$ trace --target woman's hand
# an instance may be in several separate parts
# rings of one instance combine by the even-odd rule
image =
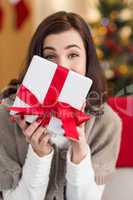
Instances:
[[[52,145],[49,143],[50,137],[50,136],[51,135],[47,134],[47,130],[46,127],[40,126],[40,123],[36,121],[35,121],[29,125],[27,125],[27,124],[24,119],[23,119],[19,117],[18,118],[17,122],[26,138],[26,141],[31,144],[34,151],[39,157],[42,157],[49,154],[53,149]]]
[[[72,141],[72,154],[71,161],[76,164],[80,163],[82,159],[83,160],[87,154],[88,148],[88,146],[85,135],[85,123],[84,123],[82,124],[78,127],[79,136],[79,140],[77,141]],[[84,103],[81,110],[84,111],[85,107],[86,104]]]

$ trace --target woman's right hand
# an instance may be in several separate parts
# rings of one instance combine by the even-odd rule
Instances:
[[[53,149],[52,145],[49,142],[50,138],[51,138],[50,134],[47,134],[47,130],[46,127],[40,126],[40,123],[36,121],[35,121],[29,125],[27,125],[26,121],[22,118],[18,117],[18,118],[17,122],[26,138],[26,141],[31,144],[34,151],[39,157],[42,157],[46,155],[50,154]]]

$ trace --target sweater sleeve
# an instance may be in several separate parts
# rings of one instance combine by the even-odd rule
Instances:
[[[53,153],[55,151],[53,151],[48,155],[43,157],[39,157],[33,150],[30,144],[29,146],[28,153],[26,159],[22,172],[22,176],[17,187],[15,189],[7,190],[3,191],[3,196],[4,200],[16,200],[20,199],[29,200],[43,200],[45,196],[49,180],[49,175]]]
[[[93,168],[92,167],[90,152],[90,149],[88,145],[88,152],[85,158],[78,164],[74,164],[70,159],[71,151],[69,150],[67,154],[67,168],[66,177],[67,183],[66,192],[67,200],[83,200],[81,199],[88,200],[88,199],[95,200],[100,200],[102,196],[104,188],[104,185],[100,185],[98,186],[95,181],[95,177]]]
[[[91,150],[91,154],[92,164],[95,174],[95,179],[97,184],[100,185],[105,184],[111,180],[112,176],[116,169],[116,164],[118,157],[120,148],[121,136],[122,125],[121,120],[117,114],[112,109],[106,102],[103,106],[103,108],[104,114],[101,115],[96,117],[93,125],[90,131],[88,127],[86,130],[86,133],[88,137],[88,140],[87,140]],[[88,124],[89,126],[89,122],[87,122]]]

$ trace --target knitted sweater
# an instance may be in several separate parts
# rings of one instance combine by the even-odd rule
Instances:
[[[45,198],[49,180],[49,174],[51,165],[51,161],[53,156],[53,149],[50,154],[46,155],[43,157],[39,157],[33,150],[31,145],[29,145],[27,157],[22,171],[22,176],[19,182],[19,183],[15,189],[6,190],[2,192],[4,200],[39,200],[44,200]],[[76,164],[71,161],[71,145],[69,150],[68,148],[67,156],[66,179],[66,187],[64,191],[64,200],[84,200],[90,200],[88,199],[95,200],[101,200],[102,198],[105,185],[98,185],[95,183],[94,176],[94,171],[92,167],[90,152],[90,149],[88,145],[88,150],[86,156],[82,160],[80,163]],[[55,200],[55,197],[51,199],[51,200]]]
[[[91,156],[92,164],[95,174],[95,179],[97,184],[106,184],[109,179],[115,170],[115,166],[119,150],[121,134],[121,121],[115,112],[104,102],[103,108],[104,114],[97,116],[91,116],[91,119],[85,124],[85,128],[86,138],[89,146],[91,150]],[[16,188],[22,175],[22,170],[26,157],[28,149],[28,144],[25,139],[24,135],[22,134],[21,130],[17,124],[12,124],[9,117],[9,112],[5,109],[7,105],[11,105],[12,103],[10,99],[8,99],[7,104],[2,104],[0,107],[0,191]],[[66,172],[66,161],[67,149],[59,149],[55,144],[54,149],[54,153],[51,165],[48,187],[47,190],[45,200],[51,200],[55,195],[57,200],[64,200],[64,187],[66,184],[65,176]]]

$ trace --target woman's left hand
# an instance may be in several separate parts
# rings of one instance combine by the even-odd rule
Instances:
[[[76,164],[80,163],[82,159],[83,160],[87,154],[88,148],[88,146],[85,135],[85,123],[81,124],[79,127],[78,125],[79,139],[78,141],[72,141],[72,152],[71,152],[72,154],[71,161]],[[81,110],[84,112],[84,111],[86,104],[87,103],[84,103]]]

